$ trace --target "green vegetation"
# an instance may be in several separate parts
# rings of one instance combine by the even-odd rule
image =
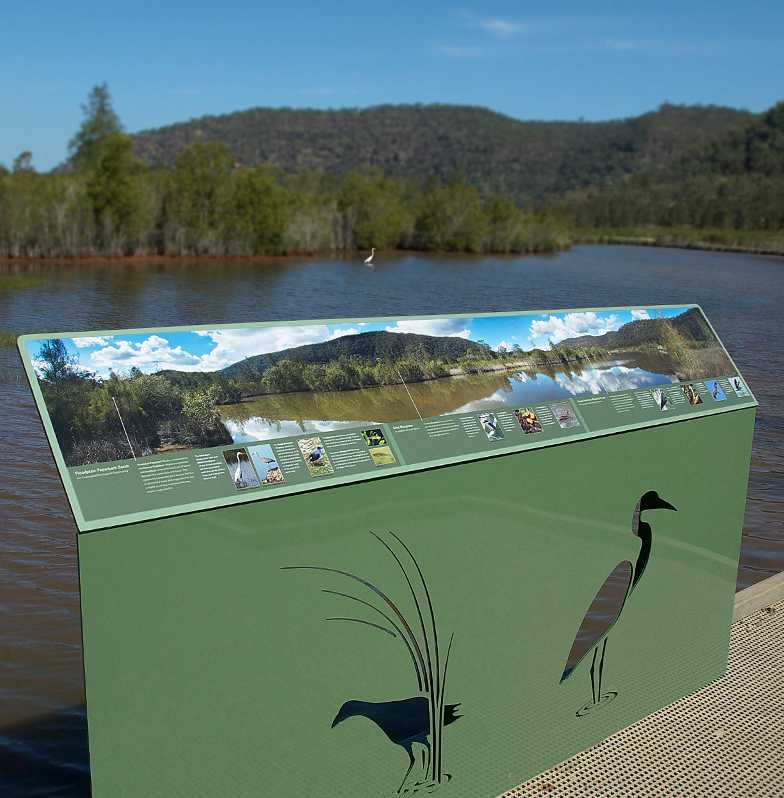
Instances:
[[[561,217],[570,228],[577,229],[579,240],[657,244],[784,253],[784,103],[779,103],[751,123],[681,157],[668,168],[643,172],[611,187],[584,190],[548,203],[548,211]]]
[[[124,133],[113,109],[106,85],[95,87],[83,108],[85,119],[70,144],[71,157],[66,167],[48,175],[35,173],[29,152],[21,153],[10,172],[0,167],[0,257],[80,257],[96,255],[173,255],[248,256],[350,251],[368,248],[517,253],[560,250],[570,244],[566,228],[540,212],[524,211],[505,196],[483,194],[462,178],[427,181],[387,177],[381,169],[361,166],[338,176],[311,170],[288,172],[267,164],[243,165],[225,142],[199,136],[181,149],[168,167],[149,167],[134,155],[134,140]]]
[[[395,180],[446,179],[462,173],[485,197],[499,192],[519,204],[587,186],[614,182],[651,166],[664,167],[683,154],[752,120],[752,114],[724,107],[663,105],[658,110],[633,118],[603,122],[558,122],[522,121],[479,107],[436,105],[386,105],[364,109],[312,110],[257,108],[219,116],[208,116],[134,135],[136,156],[152,166],[172,168],[183,148],[199,140],[218,141],[226,145],[244,168],[270,163],[289,174],[309,169],[343,177],[360,165],[374,167]]]
[[[105,380],[96,379],[79,368],[74,356],[69,355],[61,339],[51,339],[44,342],[39,355],[42,365],[39,381],[54,430],[68,466],[127,458],[131,456],[125,429],[136,456],[149,454],[167,447],[189,446],[209,446],[232,442],[221,422],[216,407],[222,398],[218,386],[207,386],[201,389],[184,391],[159,375],[147,375],[134,368],[126,379],[115,375]],[[124,431],[120,416],[125,424]]]
[[[761,115],[712,106],[664,106],[640,117],[606,122],[523,122],[480,108],[441,105],[387,106],[336,111],[257,109],[126,135],[113,109],[107,85],[95,86],[83,107],[84,120],[69,144],[69,162],[48,175],[35,172],[30,151],[19,153],[9,170],[0,165],[0,258],[116,256],[253,256],[352,252],[369,248],[477,253],[557,252],[575,241],[643,244],[784,253],[784,102]]]

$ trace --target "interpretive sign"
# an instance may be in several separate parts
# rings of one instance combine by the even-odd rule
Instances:
[[[362,319],[37,335],[20,337],[20,350],[80,531],[93,529],[475,459],[756,405],[754,398],[698,306],[692,305],[411,318]]]

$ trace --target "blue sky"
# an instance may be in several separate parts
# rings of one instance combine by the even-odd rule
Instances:
[[[527,350],[537,347],[548,349],[550,340],[556,344],[567,338],[582,335],[600,335],[634,319],[674,316],[684,311],[684,307],[650,310],[625,310],[425,320],[407,319],[396,322],[298,325],[252,328],[228,328],[196,332],[168,332],[64,339],[69,352],[78,355],[79,365],[105,377],[111,370],[124,375],[134,366],[147,373],[167,368],[188,371],[210,371],[222,368],[250,356],[373,330],[459,337],[484,341],[495,349],[503,346],[510,349],[516,344]],[[27,346],[31,359],[36,363],[41,341],[30,341]]]
[[[8,165],[21,150],[31,149],[38,169],[48,169],[64,159],[67,142],[81,121],[80,105],[92,85],[107,80],[123,123],[130,132],[200,116],[259,106],[326,107],[366,106],[382,103],[437,102],[483,105],[518,118],[595,120],[631,116],[657,107],[662,101],[723,104],[760,111],[782,98],[784,3],[728,0],[653,3],[587,2],[401,2],[393,4],[348,1],[281,3],[235,0],[204,4],[194,1],[111,3],[83,0],[44,2],[5,4],[0,25],[0,102],[4,112],[0,133],[0,162]]]

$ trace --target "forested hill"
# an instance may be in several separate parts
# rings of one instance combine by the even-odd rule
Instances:
[[[277,352],[251,357],[223,369],[220,373],[222,377],[259,377],[269,365],[285,360],[307,363],[325,364],[343,357],[358,357],[369,362],[381,357],[390,357],[394,359],[413,357],[455,360],[468,354],[487,354],[489,347],[463,338],[377,331],[370,331],[362,333],[345,335],[328,341],[291,348]]]
[[[568,222],[582,229],[642,229],[646,227],[714,230],[718,240],[733,244],[733,231],[763,231],[779,235],[784,223],[784,101],[745,124],[675,159],[663,169],[642,171],[612,186],[575,191],[564,199],[554,201],[551,207],[559,209]]]
[[[745,126],[735,129],[675,163],[676,169],[692,175],[707,174],[716,176],[747,175],[762,177],[784,177],[784,102],[780,102]]]
[[[591,345],[611,349],[619,349],[655,343],[666,344],[675,330],[681,340],[689,346],[699,346],[715,340],[713,334],[699,310],[692,308],[679,315],[668,319],[642,319],[632,321],[621,326],[618,330],[595,336],[582,336],[563,340],[560,345],[576,347]]]
[[[326,364],[338,360],[342,357],[358,357],[364,361],[373,363],[378,358],[390,358],[398,361],[403,358],[430,359],[454,361],[469,354],[486,356],[491,349],[486,345],[457,337],[437,336],[381,331],[370,331],[362,333],[346,335],[327,341],[290,348],[280,351],[253,356],[233,364],[217,372],[180,372],[167,370],[158,373],[171,381],[181,384],[196,384],[215,380],[259,380],[269,367],[284,360],[307,364]]]
[[[741,127],[753,118],[748,112],[717,106],[681,106],[665,104],[655,111],[632,118],[602,122],[521,121],[480,107],[441,105],[386,105],[363,109],[313,110],[257,108],[219,116],[208,116],[134,135],[134,152],[148,164],[171,166],[184,148],[199,138],[224,142],[240,165],[274,163],[287,172],[311,169],[340,174],[361,166],[377,166],[390,176],[449,179],[460,173],[485,192],[504,192],[519,201],[610,182],[642,170],[667,167],[690,149]]]

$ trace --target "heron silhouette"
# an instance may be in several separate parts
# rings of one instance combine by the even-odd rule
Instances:
[[[587,654],[593,650],[593,657],[590,671],[592,692],[592,705],[587,705],[585,709],[600,702],[603,698],[601,690],[603,670],[608,635],[620,617],[628,599],[636,588],[646,569],[651,552],[652,538],[652,527],[641,518],[644,512],[657,509],[677,510],[678,509],[660,497],[656,491],[647,491],[640,499],[635,506],[632,518],[631,532],[641,540],[640,550],[634,565],[628,560],[620,561],[601,586],[584,617],[578,630],[567,658],[566,664],[560,679],[560,684],[567,680]],[[593,620],[597,613],[598,606],[606,601],[606,595],[614,584],[623,588],[623,599],[618,603],[617,610],[604,629],[597,631],[593,628]],[[596,662],[599,644],[602,648],[599,664],[597,681],[596,674]],[[578,657],[577,652],[585,646],[586,638],[589,643]],[[578,716],[584,711],[580,709]]]
[[[359,716],[367,718],[375,723],[386,735],[390,741],[402,747],[409,755],[409,764],[397,793],[401,792],[415,763],[413,744],[418,742],[426,748],[429,760],[431,752],[428,736],[430,729],[430,719],[429,700],[423,695],[402,700],[382,702],[370,702],[351,700],[344,703],[332,723],[332,728],[349,718]],[[443,725],[447,726],[463,716],[456,714],[460,704],[444,704]]]

